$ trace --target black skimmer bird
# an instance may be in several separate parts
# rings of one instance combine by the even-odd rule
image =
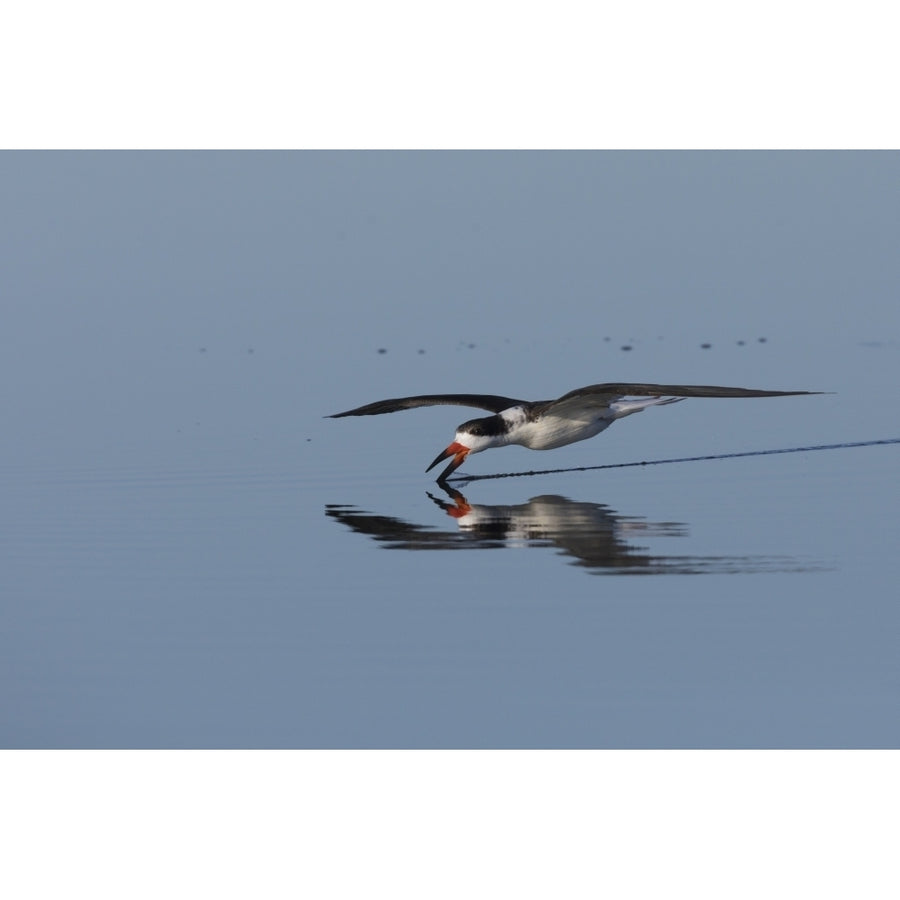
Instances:
[[[435,405],[456,405],[489,410],[493,415],[464,422],[458,427],[453,442],[435,458],[426,471],[448,458],[453,459],[436,480],[442,482],[463,463],[469,454],[512,444],[518,444],[534,450],[552,449],[592,437],[609,427],[614,421],[653,406],[670,404],[690,397],[713,398],[744,398],[789,396],[822,393],[807,391],[776,391],[710,386],[619,383],[605,383],[578,388],[550,401],[526,401],[502,396],[473,394],[433,394],[383,400],[330,416],[334,418],[391,413],[402,410]]]

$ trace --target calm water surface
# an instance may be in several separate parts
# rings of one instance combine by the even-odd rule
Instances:
[[[896,742],[897,616],[896,497],[891,497],[896,446],[646,468],[625,473],[580,473],[475,484],[445,493],[416,471],[404,479],[359,478],[251,466],[173,471],[18,471],[3,478],[6,602],[3,741],[12,746],[883,746]]]
[[[8,154],[0,159],[7,204],[2,267],[10,306],[2,339],[5,432],[0,480],[0,572],[4,626],[0,634],[0,745],[7,747],[880,747],[900,745],[898,444],[466,482],[443,491],[423,470],[470,411],[445,407],[372,418],[331,420],[325,415],[383,397],[437,391],[479,391],[540,399],[600,380],[674,381],[835,392],[825,396],[734,401],[694,400],[636,415],[593,440],[541,455],[513,447],[472,457],[459,474],[502,473],[900,437],[897,212],[888,189],[900,171],[896,154],[431,154]]]

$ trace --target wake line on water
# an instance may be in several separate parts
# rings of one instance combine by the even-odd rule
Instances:
[[[854,448],[900,443],[900,438],[886,439],[816,445],[797,447],[726,453],[675,458],[563,468],[515,472],[451,477],[447,481],[468,483],[474,481],[553,474],[656,465],[757,456]]]

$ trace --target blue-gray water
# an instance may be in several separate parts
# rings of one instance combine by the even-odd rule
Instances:
[[[678,382],[834,392],[820,396],[754,400],[692,400],[634,415],[593,440],[540,454],[513,447],[472,457],[459,474],[505,473],[900,437],[900,155],[893,153],[8,153],[1,155],[0,506],[0,746],[21,747],[896,747],[900,741],[898,444],[455,483],[458,494],[443,492],[423,470],[472,410],[443,407],[370,418],[326,419],[326,415],[379,399],[413,393],[477,391],[541,400],[599,381]]]

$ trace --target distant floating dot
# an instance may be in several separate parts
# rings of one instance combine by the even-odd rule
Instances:
[[[629,345],[625,344],[627,345],[622,345],[620,349],[623,351],[630,351],[633,349],[632,345]]]
[[[386,354],[388,349],[384,348],[378,348],[377,352],[382,355]]]
[[[702,349],[710,349],[712,346],[712,344],[708,342],[705,342],[700,345]]]
[[[767,338],[765,337],[761,337],[757,339],[759,343],[765,343],[767,340]]]
[[[205,353],[207,352],[207,348],[206,347],[202,347],[198,349],[200,353]]]
[[[739,340],[735,343],[740,346],[744,346],[745,345],[745,341],[743,340]]]
[[[419,355],[424,355],[426,351],[424,349],[420,349],[417,351]]]

